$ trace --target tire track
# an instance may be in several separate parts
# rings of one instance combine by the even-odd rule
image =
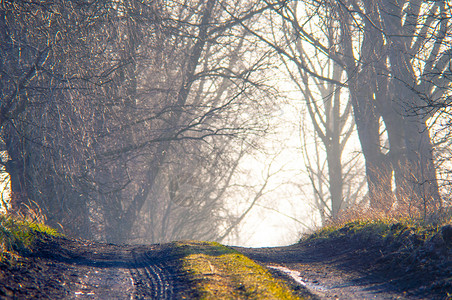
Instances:
[[[134,261],[134,266],[130,271],[132,277],[136,288],[136,294],[132,297],[135,299],[177,299],[173,288],[176,284],[173,275],[170,273],[169,266],[146,253],[138,253],[133,250],[132,254]]]
[[[21,299],[37,298],[82,299],[190,299],[199,298],[195,288],[181,267],[181,256],[173,244],[129,245],[120,245],[62,238],[54,238],[37,244],[33,257],[27,258],[31,262],[19,275],[14,268],[7,269],[9,275],[8,281],[0,280],[0,299],[16,299],[15,292],[24,290],[19,294]]]

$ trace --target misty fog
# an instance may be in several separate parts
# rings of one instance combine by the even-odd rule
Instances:
[[[450,110],[452,81],[452,2],[448,1],[274,1],[170,0],[60,1],[5,0],[0,5],[0,126],[2,201],[2,212],[30,217],[44,222],[70,236],[117,243],[158,243],[179,240],[210,240],[232,245],[261,246],[287,245],[297,242],[302,234],[354,212],[365,214],[400,214],[427,219],[450,207],[451,151]]]

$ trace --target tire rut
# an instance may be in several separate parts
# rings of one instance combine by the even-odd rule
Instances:
[[[162,262],[155,261],[156,259],[145,253],[138,253],[133,250],[132,254],[134,261],[134,267],[129,269],[136,287],[136,294],[134,298],[143,299],[141,298],[162,299],[176,299],[176,295],[174,289],[175,281],[167,266]]]
[[[196,292],[187,276],[181,269],[180,256],[172,244],[130,245],[120,245],[62,238],[56,238],[37,244],[33,266],[38,262],[40,268],[53,275],[58,280],[44,280],[40,293],[45,292],[45,295],[60,295],[55,298],[66,299],[189,299],[196,298]],[[0,285],[0,300],[2,297],[2,290]],[[46,287],[51,283],[52,287]]]

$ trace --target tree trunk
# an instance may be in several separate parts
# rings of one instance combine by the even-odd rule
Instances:
[[[382,2],[383,9],[382,16],[389,38],[389,47],[388,51],[391,67],[392,82],[390,95],[396,104],[394,107],[395,113],[387,122],[393,128],[394,132],[404,131],[398,136],[392,132],[391,137],[391,152],[394,145],[397,155],[392,156],[394,165],[396,169],[396,178],[399,198],[411,202],[420,208],[425,218],[429,209],[435,210],[441,204],[433,156],[433,149],[426,121],[426,116],[417,110],[421,104],[419,95],[416,91],[416,77],[410,63],[411,56],[407,47],[410,36],[403,28],[400,19],[402,7],[393,0],[388,0]]]
[[[378,210],[386,210],[391,207],[393,203],[391,178],[392,180],[392,167],[386,157],[381,151],[379,129],[379,118],[372,103],[368,97],[362,96],[363,90],[359,91],[360,88],[353,88],[351,94],[353,104],[355,121],[357,126],[358,134],[365,159],[366,171],[368,186],[370,203],[372,208]]]
[[[10,120],[8,123],[3,124],[3,129],[5,138],[4,139],[7,151],[10,159],[5,163],[5,170],[10,176],[11,195],[10,208],[13,213],[22,213],[25,207],[24,204],[28,206],[28,197],[27,188],[28,182],[26,170],[27,160],[27,154],[24,150],[25,146]]]
[[[345,69],[349,80],[349,88],[355,121],[365,161],[370,204],[372,208],[379,210],[384,210],[392,206],[393,202],[391,180],[392,176],[392,167],[385,156],[381,151],[379,125],[380,115],[373,100],[372,87],[376,86],[376,76],[374,64],[376,58],[375,47],[381,43],[378,34],[374,31],[365,31],[361,52],[361,62],[356,62],[352,42],[352,38],[351,33],[347,24],[347,20],[350,22],[347,12],[341,11],[343,20],[341,25],[342,37],[342,41],[341,46],[344,52]]]

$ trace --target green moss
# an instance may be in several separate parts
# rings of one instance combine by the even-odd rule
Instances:
[[[376,243],[385,244],[386,247],[394,245],[412,245],[413,243],[417,245],[423,244],[437,234],[441,226],[427,224],[421,221],[407,219],[403,219],[396,221],[388,219],[381,219],[379,220],[358,220],[344,224],[333,226],[327,226],[318,231],[307,238],[308,242],[341,238],[353,240],[365,243],[370,241],[374,245]]]
[[[201,299],[300,299],[281,281],[276,279],[265,269],[240,253],[234,250],[217,243],[191,241],[189,242],[176,242],[175,245],[181,254],[183,267],[184,271],[188,274],[191,281],[194,282]]]
[[[45,225],[24,220],[18,220],[8,216],[0,215],[0,260],[4,263],[12,261],[15,257],[20,256],[27,255],[32,252],[32,248],[35,241],[43,235],[52,236],[61,236],[56,230]]]

